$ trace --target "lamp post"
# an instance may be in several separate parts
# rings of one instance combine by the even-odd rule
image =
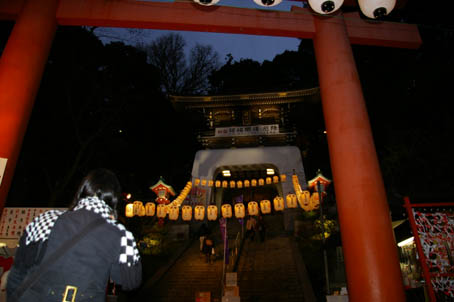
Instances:
[[[330,293],[330,289],[329,276],[328,263],[327,254],[325,246],[326,241],[325,235],[325,231],[323,211],[323,194],[326,188],[331,182],[331,181],[322,175],[320,169],[317,172],[316,177],[309,181],[308,184],[309,188],[314,188],[318,192],[319,198],[320,219],[322,236],[322,246],[324,261],[325,276],[326,286],[326,292],[328,296]]]

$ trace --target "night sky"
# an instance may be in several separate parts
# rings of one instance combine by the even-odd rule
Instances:
[[[160,91],[159,80],[155,68],[146,63],[146,58],[132,46],[117,44],[104,44],[95,36],[87,34],[79,29],[59,28],[36,101],[6,206],[60,206],[68,203],[81,177],[90,169],[102,166],[112,169],[117,173],[126,191],[132,191],[143,199],[154,198],[147,188],[162,177],[179,192],[190,176],[194,154],[200,147],[196,141],[191,117],[174,111]],[[454,66],[454,28],[449,8],[438,6],[443,1],[434,1],[429,4],[419,1],[409,1],[405,9],[394,13],[389,19],[418,25],[423,42],[419,49],[412,50],[359,46],[352,46],[360,76],[391,209],[399,210],[404,195],[409,195],[413,200],[430,201],[453,201],[453,153],[452,134],[454,129],[452,83]],[[259,53],[262,46],[257,46],[249,59],[249,54],[233,56],[233,61],[216,76],[229,78],[231,87],[222,87],[220,93],[237,89],[236,93],[258,92],[270,89],[277,91],[314,87],[318,85],[310,40],[304,40],[264,62]],[[295,114],[306,118],[298,120],[297,125],[301,134],[298,145],[302,151],[306,173],[311,179],[319,167],[325,175],[331,177],[326,140],[324,136],[320,104]],[[0,40],[2,49],[12,24],[2,21]],[[226,46],[220,46],[225,53],[234,53],[240,45],[250,49],[250,45],[237,42],[231,50]],[[295,81],[275,77],[276,70],[295,77]],[[76,132],[71,121],[76,115],[79,119]],[[269,78],[259,79],[253,75],[269,73]],[[295,69],[293,60],[300,60],[302,68]],[[91,139],[90,134],[99,130],[103,133]],[[250,83],[233,81],[240,76]],[[227,63],[221,54],[221,67]],[[214,39],[208,39],[205,44],[216,43]],[[102,123],[109,115],[113,120]],[[90,141],[87,147],[80,142]]]

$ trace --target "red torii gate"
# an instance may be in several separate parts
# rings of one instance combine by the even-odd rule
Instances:
[[[392,231],[388,204],[370,127],[369,120],[351,48],[351,43],[404,48],[417,48],[422,43],[416,26],[383,22],[368,22],[360,18],[358,13],[338,14],[328,17],[315,17],[309,9],[295,8],[290,12],[259,10],[219,6],[205,7],[192,3],[159,3],[124,0],[0,0],[0,17],[16,21],[0,61],[0,157],[8,160],[0,191],[0,210],[3,208],[11,182],[23,138],[57,25],[93,25],[107,27],[126,27],[281,36],[313,39],[319,77],[324,117],[326,126],[330,157],[340,222],[350,301],[372,302],[393,301],[405,301],[397,250]]]

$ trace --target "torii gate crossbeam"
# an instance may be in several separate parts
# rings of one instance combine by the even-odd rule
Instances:
[[[0,210],[3,206],[10,186],[22,141],[57,25],[91,25],[111,27],[128,27],[281,36],[313,39],[317,63],[325,122],[327,129],[331,164],[339,212],[350,302],[360,302],[405,301],[397,250],[392,231],[388,205],[363,96],[350,44],[352,43],[393,47],[416,48],[422,43],[416,26],[386,22],[376,23],[366,22],[353,13],[328,17],[314,17],[308,9],[295,8],[290,12],[282,12],[225,7],[202,7],[192,3],[166,3],[125,0],[108,1],[102,0],[0,0],[0,18],[14,19],[16,22],[0,61],[0,157],[8,159],[5,174],[0,187]]]

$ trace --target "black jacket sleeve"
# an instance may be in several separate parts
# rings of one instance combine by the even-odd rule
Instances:
[[[133,234],[125,229],[124,230],[119,238],[118,247],[117,260],[112,264],[110,277],[112,281],[121,286],[123,290],[132,290],[139,287],[142,281],[142,267],[141,260]]]
[[[142,265],[140,260],[139,262],[133,265],[129,266],[126,264],[113,264],[111,271],[111,278],[113,282],[121,286],[122,290],[131,290],[135,289],[139,287],[142,281]]]
[[[7,285],[7,296],[11,296],[22,283],[31,270],[37,267],[40,263],[43,257],[45,250],[47,246],[47,241],[43,242],[34,242],[27,245],[25,244],[25,240],[27,236],[26,230],[21,237],[19,242],[19,246],[16,251],[13,265],[10,272],[8,276]]]

